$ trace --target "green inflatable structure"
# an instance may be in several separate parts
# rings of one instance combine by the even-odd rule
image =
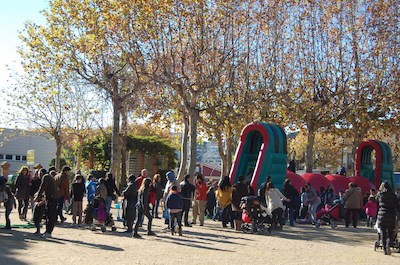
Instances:
[[[255,122],[245,126],[241,133],[239,145],[236,152],[234,162],[230,174],[230,179],[232,183],[236,183],[239,176],[243,174],[256,192],[262,183],[266,181],[267,177],[271,176],[274,184],[277,188],[281,189],[286,178],[287,158],[287,141],[286,134],[282,128],[274,124],[259,122]]]

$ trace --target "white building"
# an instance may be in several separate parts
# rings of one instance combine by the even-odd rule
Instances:
[[[206,142],[205,145],[204,151],[205,149],[205,151],[202,156],[202,163],[210,165],[216,167],[220,168],[222,164],[222,162],[218,149],[218,143],[216,142]]]
[[[47,169],[51,160],[51,159],[55,157],[56,149],[56,144],[50,135],[20,130],[6,129],[0,129],[0,163],[7,160],[11,165],[9,173],[15,175],[20,168],[27,165],[27,150],[34,150],[34,157],[33,164],[40,164]]]

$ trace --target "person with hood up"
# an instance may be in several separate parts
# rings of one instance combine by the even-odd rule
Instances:
[[[166,173],[167,182],[165,186],[163,199],[164,197],[164,201],[165,203],[168,195],[169,195],[171,187],[173,186],[177,186],[177,189],[180,194],[181,190],[181,187],[173,171],[171,170]],[[165,219],[165,224],[167,224],[168,225],[167,229],[169,229],[169,214],[166,206],[164,203],[164,213],[163,215]]]

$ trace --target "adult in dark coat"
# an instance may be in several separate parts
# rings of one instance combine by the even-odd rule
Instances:
[[[47,217],[46,226],[46,232],[42,235],[44,238],[51,237],[56,221],[57,217],[56,210],[57,204],[59,199],[55,199],[56,190],[56,186],[54,178],[51,175],[47,174],[43,176],[42,180],[41,185],[38,192],[36,198],[35,196],[35,201],[37,201],[41,199],[43,195],[44,194],[45,194],[47,211],[46,212]]]
[[[117,187],[116,188],[115,180],[112,173],[108,172],[106,175],[106,183],[105,183],[107,190],[107,195],[106,202],[107,212],[110,213],[112,202],[116,197],[114,193],[115,192],[118,194],[116,195],[120,195],[120,193]]]
[[[283,187],[282,194],[287,198],[291,200],[289,201],[285,201],[284,203],[286,206],[286,217],[288,214],[290,226],[294,226],[294,210],[296,206],[295,203],[298,202],[299,194],[295,188],[291,185],[291,181],[290,179],[286,179]]]
[[[136,212],[137,196],[138,196],[137,189],[135,181],[136,177],[134,175],[130,175],[128,178],[129,183],[128,184],[127,188],[125,188],[122,192],[123,197],[124,195],[124,219],[126,222],[127,226],[127,230],[126,232],[132,233],[133,231],[133,224],[136,216]]]
[[[400,210],[399,202],[389,183],[384,181],[380,186],[378,196],[379,203],[378,218],[377,217],[379,227],[381,228],[382,234],[382,244],[384,251],[385,256],[391,254],[390,250],[390,246],[393,242],[394,236],[394,232],[396,220],[396,215]]]
[[[183,202],[183,208],[182,208],[184,223],[185,226],[189,227],[193,226],[189,223],[188,216],[190,210],[191,202],[191,197],[192,197],[195,190],[195,186],[189,182],[190,175],[186,175],[184,179],[185,180],[180,183],[181,189],[181,194]]]
[[[29,188],[30,198],[30,202],[32,211],[33,213],[34,205],[34,197],[36,193],[39,189],[41,184],[41,178],[48,172],[44,169],[42,167],[42,169],[38,169],[35,173],[33,179],[31,180],[31,184]],[[41,170],[43,169],[43,171]]]
[[[240,209],[240,204],[242,197],[248,196],[249,194],[248,186],[244,183],[245,179],[243,175],[240,175],[238,179],[238,183],[237,183],[232,186],[232,199],[231,204],[232,210],[234,213],[234,221],[236,230],[241,230],[241,217],[242,209]]]
[[[138,220],[142,220],[143,216],[146,216],[148,220],[147,235],[152,236],[156,234],[151,230],[152,224],[152,219],[153,219],[150,213],[149,198],[150,186],[152,181],[148,178],[147,178],[145,179],[144,179],[141,186],[138,191],[139,193],[138,197],[138,201],[136,205],[136,220],[137,220],[135,224],[133,237],[137,238],[141,238],[142,237],[138,234],[138,230],[140,223]]]
[[[17,190],[16,191],[15,195],[18,201],[18,208],[19,218],[22,220],[26,220],[26,216],[28,209],[29,199],[30,195],[29,184],[29,170],[26,166],[22,167],[16,179],[15,186],[13,187]]]
[[[163,189],[161,181],[161,177],[160,174],[155,174],[153,178],[152,189],[155,194],[155,204],[152,209],[152,214],[153,218],[157,218],[157,219],[161,218],[158,216],[158,210],[160,203],[160,201],[163,197]]]

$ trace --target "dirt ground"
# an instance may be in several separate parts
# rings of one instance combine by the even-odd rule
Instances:
[[[116,222],[118,229],[115,233],[109,230],[104,234],[99,231],[94,232],[87,228],[71,228],[71,216],[66,215],[68,218],[66,223],[56,226],[52,239],[42,239],[33,235],[36,229],[14,229],[10,231],[0,229],[0,265],[47,264],[173,264],[181,263],[186,264],[310,264],[400,264],[400,253],[394,253],[390,256],[385,256],[381,249],[374,252],[373,243],[376,238],[376,232],[371,228],[366,228],[362,222],[358,228],[346,228],[341,224],[334,230],[328,226],[324,226],[317,229],[309,225],[298,225],[294,227],[284,227],[284,231],[273,231],[271,235],[250,235],[235,231],[229,228],[223,228],[219,222],[206,220],[204,227],[195,226],[191,228],[184,227],[184,233],[183,237],[173,236],[163,231],[165,227],[163,220],[155,219],[153,229],[157,236],[153,237],[146,236],[144,230],[139,231],[143,236],[142,240],[131,238],[129,234],[123,233],[124,229],[121,222]],[[4,207],[0,211],[0,224],[4,224]],[[14,224],[23,222],[16,220],[17,216],[15,209],[12,214]],[[116,217],[116,209],[112,210]]]

